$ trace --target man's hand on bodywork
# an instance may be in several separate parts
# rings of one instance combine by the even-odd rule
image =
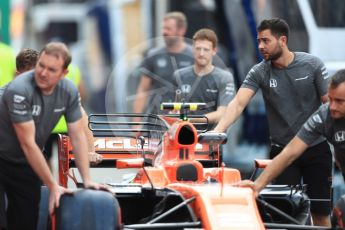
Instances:
[[[102,162],[103,158],[103,156],[99,154],[98,154],[95,152],[91,152],[87,153],[89,154],[88,158],[89,157],[90,166],[91,165],[93,166],[98,164]]]

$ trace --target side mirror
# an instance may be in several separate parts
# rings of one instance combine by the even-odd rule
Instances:
[[[219,133],[207,132],[205,133],[200,133],[198,136],[198,142],[202,144],[218,145],[225,144],[227,141],[227,137],[225,133]]]

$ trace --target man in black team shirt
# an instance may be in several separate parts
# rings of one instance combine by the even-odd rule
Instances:
[[[36,65],[39,56],[39,52],[35,50],[29,48],[25,48],[19,52],[16,57],[16,73],[15,75],[17,76],[27,71],[34,69]],[[87,138],[88,142],[88,146],[89,160],[91,165],[95,165],[99,164],[102,160],[103,159],[102,155],[95,153],[93,134],[89,128],[88,127],[88,117],[83,107],[81,107],[82,114],[83,118],[83,122],[84,126],[83,130]],[[2,95],[7,86],[8,85],[4,85],[6,86],[0,87],[0,99]],[[47,156],[48,158],[51,156]]]
[[[265,59],[250,70],[233,100],[229,103],[225,113],[215,128],[214,132],[224,132],[240,115],[257,91],[261,88],[266,107],[271,143],[270,159],[276,157],[295,135],[308,118],[322,103],[327,101],[327,89],[328,73],[325,66],[319,58],[304,52],[293,52],[288,49],[289,27],[284,20],[276,18],[261,21],[258,27],[258,48]],[[321,137],[313,142],[303,155],[286,169],[273,183],[278,184],[288,184],[293,185],[301,183],[302,178],[304,183],[308,185],[306,192],[311,199],[330,199],[332,179],[332,155],[328,144],[325,138]],[[330,226],[330,215],[331,207],[330,202],[311,201],[311,211],[314,224],[322,226]]]
[[[227,104],[231,101],[235,93],[234,80],[232,75],[230,72],[217,67],[212,64],[213,58],[216,54],[217,50],[217,41],[218,43],[217,35],[211,29],[199,29],[193,36],[193,49],[194,65],[183,68],[174,72],[175,85],[177,85],[177,92],[182,92],[184,102],[195,102],[206,103],[206,107],[204,110],[200,110],[193,112],[189,112],[192,114],[202,114],[206,116],[209,123],[213,125],[217,123],[225,112]]]
[[[90,188],[107,190],[107,187],[92,182],[89,173],[89,163],[87,155],[86,138],[84,133],[80,131],[82,127],[82,116],[78,91],[71,81],[64,79],[68,66],[71,60],[70,54],[66,46],[62,43],[48,43],[40,53],[35,70],[26,72],[23,76],[15,79],[6,87],[0,100],[0,187],[7,195],[8,200],[7,219],[7,229],[36,229],[40,196],[41,181],[50,189],[49,206],[50,214],[59,204],[60,195],[70,191],[58,185],[51,173],[42,152],[44,144],[58,120],[64,114],[68,123],[68,129],[75,155],[78,168],[82,177],[85,187]]]
[[[193,63],[192,49],[190,45],[186,43],[184,38],[187,28],[187,21],[185,15],[180,12],[169,12],[164,16],[162,28],[162,35],[166,46],[150,49],[146,57],[140,67],[141,76],[133,106],[133,113],[151,113],[156,114],[161,113],[160,108],[160,103],[172,101],[174,93],[173,76],[174,71],[181,68],[192,65]],[[139,121],[139,118],[134,120]]]
[[[287,167],[298,158],[303,155],[305,151],[313,142],[321,137],[326,138],[328,142],[332,144],[334,148],[335,157],[337,166],[341,169],[344,177],[345,175],[345,69],[337,71],[330,81],[328,91],[329,103],[321,105],[317,111],[313,113],[300,129],[297,134],[281,152],[279,153],[254,182],[247,180],[240,182],[238,186],[244,186],[253,188],[255,192],[259,193],[266,185],[276,177]]]

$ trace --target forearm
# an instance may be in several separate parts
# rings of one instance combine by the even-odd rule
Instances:
[[[204,115],[207,117],[209,123],[214,124],[218,123],[222,117],[225,113],[227,108],[226,106],[218,106],[217,110],[215,111],[210,112]]]
[[[83,180],[84,184],[88,184],[90,182],[89,165],[89,161],[87,151],[88,151],[86,146],[85,143],[86,138],[84,133],[80,131],[79,135],[70,135],[70,137],[73,149],[73,152],[75,155],[76,164]]]
[[[82,107],[82,111],[83,127],[84,133],[87,139],[88,148],[88,152],[95,152],[94,143],[94,139],[92,131],[89,129],[88,124],[88,116],[83,108]]]
[[[291,161],[282,153],[277,156],[274,159],[265,169],[255,181],[255,186],[257,191],[259,192],[268,184],[280,174],[287,166],[291,164]]]
[[[244,109],[244,106],[238,106],[236,101],[232,100],[228,105],[225,111],[225,113],[219,115],[220,119],[217,125],[214,130],[216,132],[222,132],[222,133],[226,131],[230,125],[234,123],[240,115]]]
[[[279,175],[294,161],[306,150],[308,146],[300,139],[296,137],[292,139],[292,141],[281,151],[283,152],[279,153],[265,169],[255,181],[256,191],[260,191],[269,183]]]
[[[92,132],[89,128],[84,126],[84,133],[87,139],[88,152],[95,152],[94,141],[93,133]]]
[[[15,130],[18,140],[26,158],[29,164],[37,175],[50,190],[57,185],[45,159],[42,152],[38,146],[35,141],[35,126],[33,120],[25,122],[19,123],[12,123]]]
[[[139,113],[139,114],[144,112],[144,106],[146,105],[146,101],[147,101],[146,95],[141,95],[141,96],[137,94],[136,98],[133,104],[133,113]],[[142,120],[141,117],[133,117],[132,121],[135,122],[140,122]]]
[[[143,113],[144,111],[144,109],[147,103],[148,97],[148,93],[151,87],[151,79],[148,77],[144,75],[142,76],[141,76],[136,95],[135,99],[133,103],[133,113]],[[140,121],[141,119],[137,117],[138,118],[134,118],[133,121]]]
[[[133,112],[136,113],[142,113],[144,110],[144,108],[147,102],[147,95],[144,94],[146,93],[138,93],[136,96],[135,100],[133,104]]]
[[[221,118],[221,113],[218,111],[213,111],[215,112],[211,112],[204,115],[207,117],[209,123],[214,124],[218,122],[219,122],[219,121]]]

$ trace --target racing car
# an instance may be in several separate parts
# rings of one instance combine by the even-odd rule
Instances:
[[[197,127],[208,127],[207,117],[198,115],[188,115],[189,111],[199,109],[204,105],[200,103],[162,103],[162,110],[178,110],[179,114],[154,115],[150,114],[95,114],[89,116],[89,127],[94,133],[96,151],[103,156],[103,162],[97,166],[93,166],[91,170],[108,170],[99,181],[110,186],[115,195],[107,192],[82,189],[81,179],[76,174],[73,151],[67,135],[59,135],[58,150],[59,184],[63,186],[76,188],[74,196],[64,195],[54,218],[47,224],[47,214],[40,213],[39,229],[43,229],[47,226],[54,229],[211,229],[327,229],[310,226],[310,201],[304,192],[305,186],[267,186],[257,198],[250,188],[237,187],[232,185],[242,179],[239,170],[226,167],[222,161],[221,145],[228,141],[225,133],[213,133]],[[257,160],[255,165],[260,169],[270,162]],[[119,176],[123,170],[131,170],[129,174],[124,173],[118,182],[111,176]],[[142,122],[131,122],[136,117],[140,117]]]

